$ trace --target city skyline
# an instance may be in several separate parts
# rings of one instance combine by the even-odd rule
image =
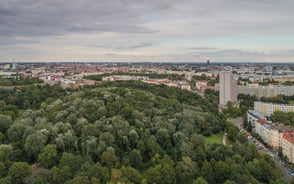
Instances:
[[[135,1],[131,0],[123,1],[66,0],[62,1],[55,0],[49,1],[25,0],[2,0],[0,6],[0,61],[7,61],[12,58],[17,62],[79,62],[83,61],[90,62],[115,62],[119,61],[126,62],[204,62],[208,59],[212,62],[294,62],[294,23],[292,19],[294,15],[293,9],[294,1],[290,0],[275,1],[271,0],[229,0],[209,1],[199,0],[195,1],[189,0],[182,1],[174,0],[167,1],[143,0]]]

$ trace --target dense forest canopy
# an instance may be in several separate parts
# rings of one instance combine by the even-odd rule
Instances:
[[[254,144],[249,144],[245,141],[234,142],[238,136],[235,127],[227,123],[217,112],[217,105],[193,93],[161,85],[151,85],[140,82],[129,81],[123,82],[103,83],[99,86],[85,89],[70,93],[57,88],[51,88],[47,86],[23,89],[21,97],[16,97],[15,101],[5,100],[17,91],[7,91],[0,101],[6,108],[10,105],[16,108],[14,118],[8,113],[9,109],[1,109],[0,114],[1,133],[0,138],[0,183],[53,183],[62,184],[83,183],[88,184],[111,183],[214,183],[273,183],[282,182],[280,173],[269,156],[260,154]],[[226,128],[228,132],[228,136],[233,143],[227,146],[220,144],[206,145],[204,136],[222,132]],[[12,104],[23,98],[22,96],[30,94],[34,95],[44,91],[45,97],[35,101],[28,101],[30,109],[26,109],[21,105]]]
[[[21,85],[25,85],[37,83],[43,83],[43,81],[41,79],[37,78],[29,78],[17,77],[17,79],[11,78],[1,78],[0,76],[0,86],[10,86]]]

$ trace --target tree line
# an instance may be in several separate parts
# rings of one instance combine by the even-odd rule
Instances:
[[[10,86],[21,85],[25,85],[39,83],[43,83],[43,81],[41,79],[37,78],[29,78],[17,77],[17,79],[11,78],[1,78],[0,76],[0,86]]]

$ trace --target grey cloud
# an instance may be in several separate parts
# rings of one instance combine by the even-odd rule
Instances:
[[[11,16],[15,15],[15,12],[13,10],[7,9],[3,7],[0,7],[0,17],[2,17],[2,18],[6,16]]]
[[[127,44],[115,46],[114,49],[123,50],[137,49],[142,48],[154,46],[159,44],[155,43],[136,43],[138,44],[133,44],[127,45]]]
[[[233,4],[234,2],[241,3],[246,3],[261,4],[275,3],[279,3],[279,1],[273,0],[257,0],[259,1],[255,0],[230,0]]]
[[[148,48],[142,52],[148,55],[160,55],[160,53],[170,53],[172,49],[179,53],[190,54],[189,57],[199,57],[209,55],[214,55],[219,58],[228,56],[241,57],[253,56],[264,57],[262,52],[247,50],[213,48],[222,46],[224,48],[233,44],[232,48],[244,48],[251,44],[254,48],[267,47],[268,43],[273,44],[277,41],[277,47],[287,48],[282,45],[292,45],[291,41],[279,40],[283,35],[292,39],[294,30],[293,12],[294,0],[184,0],[0,0],[0,44],[1,48],[14,45],[18,46],[22,44],[30,46],[37,42],[49,51],[51,49],[71,47],[71,48],[94,47],[107,49],[111,52]],[[5,52],[1,50],[0,54],[4,56]],[[160,45],[161,46],[152,49],[148,49]],[[289,58],[293,57],[289,51]],[[13,52],[19,52],[16,48]],[[244,41],[244,37],[249,40]],[[178,55],[178,59],[183,57]]]
[[[103,24],[95,24],[86,26],[79,24],[81,25],[74,24],[67,27],[64,29],[70,32],[89,33],[95,33],[110,32],[129,33],[153,33],[157,31],[141,26],[131,25],[127,25],[121,24],[119,23],[115,25],[110,23],[104,23],[106,24],[101,23]]]
[[[96,33],[107,32],[130,33],[151,33],[155,31],[144,26],[144,14],[156,7],[158,11],[162,8],[164,10],[168,8],[168,4],[160,3],[147,3],[147,0],[142,6],[139,2],[136,7],[127,5],[130,4],[123,1],[104,1],[84,0],[86,1],[70,0],[59,1],[57,0],[44,1],[30,0],[13,0],[9,1],[0,1],[0,7],[6,7],[0,9],[0,22],[3,26],[0,27],[0,32],[2,35],[15,36],[26,36],[30,37],[37,36],[43,36],[65,34],[70,32],[77,33],[87,33],[92,32]],[[146,8],[140,8],[139,4],[142,7],[148,7]]]
[[[155,46],[160,44],[156,43],[148,42],[142,42],[140,43],[127,43],[129,44],[121,43],[114,43],[104,44],[90,45],[87,46],[91,47],[106,48],[116,50],[131,50],[143,48]]]
[[[210,35],[217,34],[223,34],[226,32],[235,32],[252,29],[267,28],[268,21],[271,17],[267,18],[269,14],[279,14],[283,11],[288,12],[294,3],[289,0],[281,0],[279,4],[275,3],[271,0],[248,0],[244,1],[238,0],[220,0],[216,1],[208,0],[186,0],[182,1],[178,0],[111,0],[107,1],[103,0],[62,0],[64,1],[56,0],[45,1],[35,0],[2,0],[0,3],[0,34],[10,36],[25,36],[29,37],[59,35],[70,33],[101,33],[105,32],[126,33],[154,33],[160,31],[155,27],[148,26],[148,23],[153,22],[177,19],[184,21],[191,18],[191,25],[201,26],[199,30],[195,28],[195,33]],[[276,26],[275,29],[281,30],[283,26],[290,22],[285,20],[282,24]],[[270,5],[274,4],[277,6],[254,6],[261,3]],[[250,19],[252,16],[252,10],[256,15],[255,20]],[[208,21],[213,18],[217,18],[215,22]],[[219,27],[219,31],[214,29]]]
[[[246,50],[236,49],[229,49],[213,48],[207,48],[203,47],[205,48],[190,48],[194,51],[189,53],[193,53],[195,55],[206,55],[204,56],[211,55],[215,55],[213,56],[219,55],[217,56],[226,55],[236,55],[236,54],[240,55],[251,54],[256,52],[251,52]]]
[[[225,62],[229,61],[240,62],[250,62],[254,61],[255,62],[257,61],[262,62],[266,60],[267,57],[268,59],[268,55],[266,52],[262,52],[255,50],[235,49],[227,49],[215,48],[212,50],[199,50],[196,52],[191,53],[191,52],[188,54],[198,59],[208,58],[213,61],[221,61]],[[270,52],[271,54],[270,56],[274,58],[279,58],[282,56],[281,55],[274,52]]]
[[[194,50],[207,51],[213,51],[217,50],[217,48],[209,47],[193,47],[189,49]]]

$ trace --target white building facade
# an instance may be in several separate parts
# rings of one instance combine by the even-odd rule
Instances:
[[[273,85],[265,86],[239,86],[238,84],[237,88],[238,94],[245,94],[253,96],[254,94],[257,98],[266,97],[274,97],[280,94],[282,95],[289,96],[293,96],[294,94],[294,86]]]

